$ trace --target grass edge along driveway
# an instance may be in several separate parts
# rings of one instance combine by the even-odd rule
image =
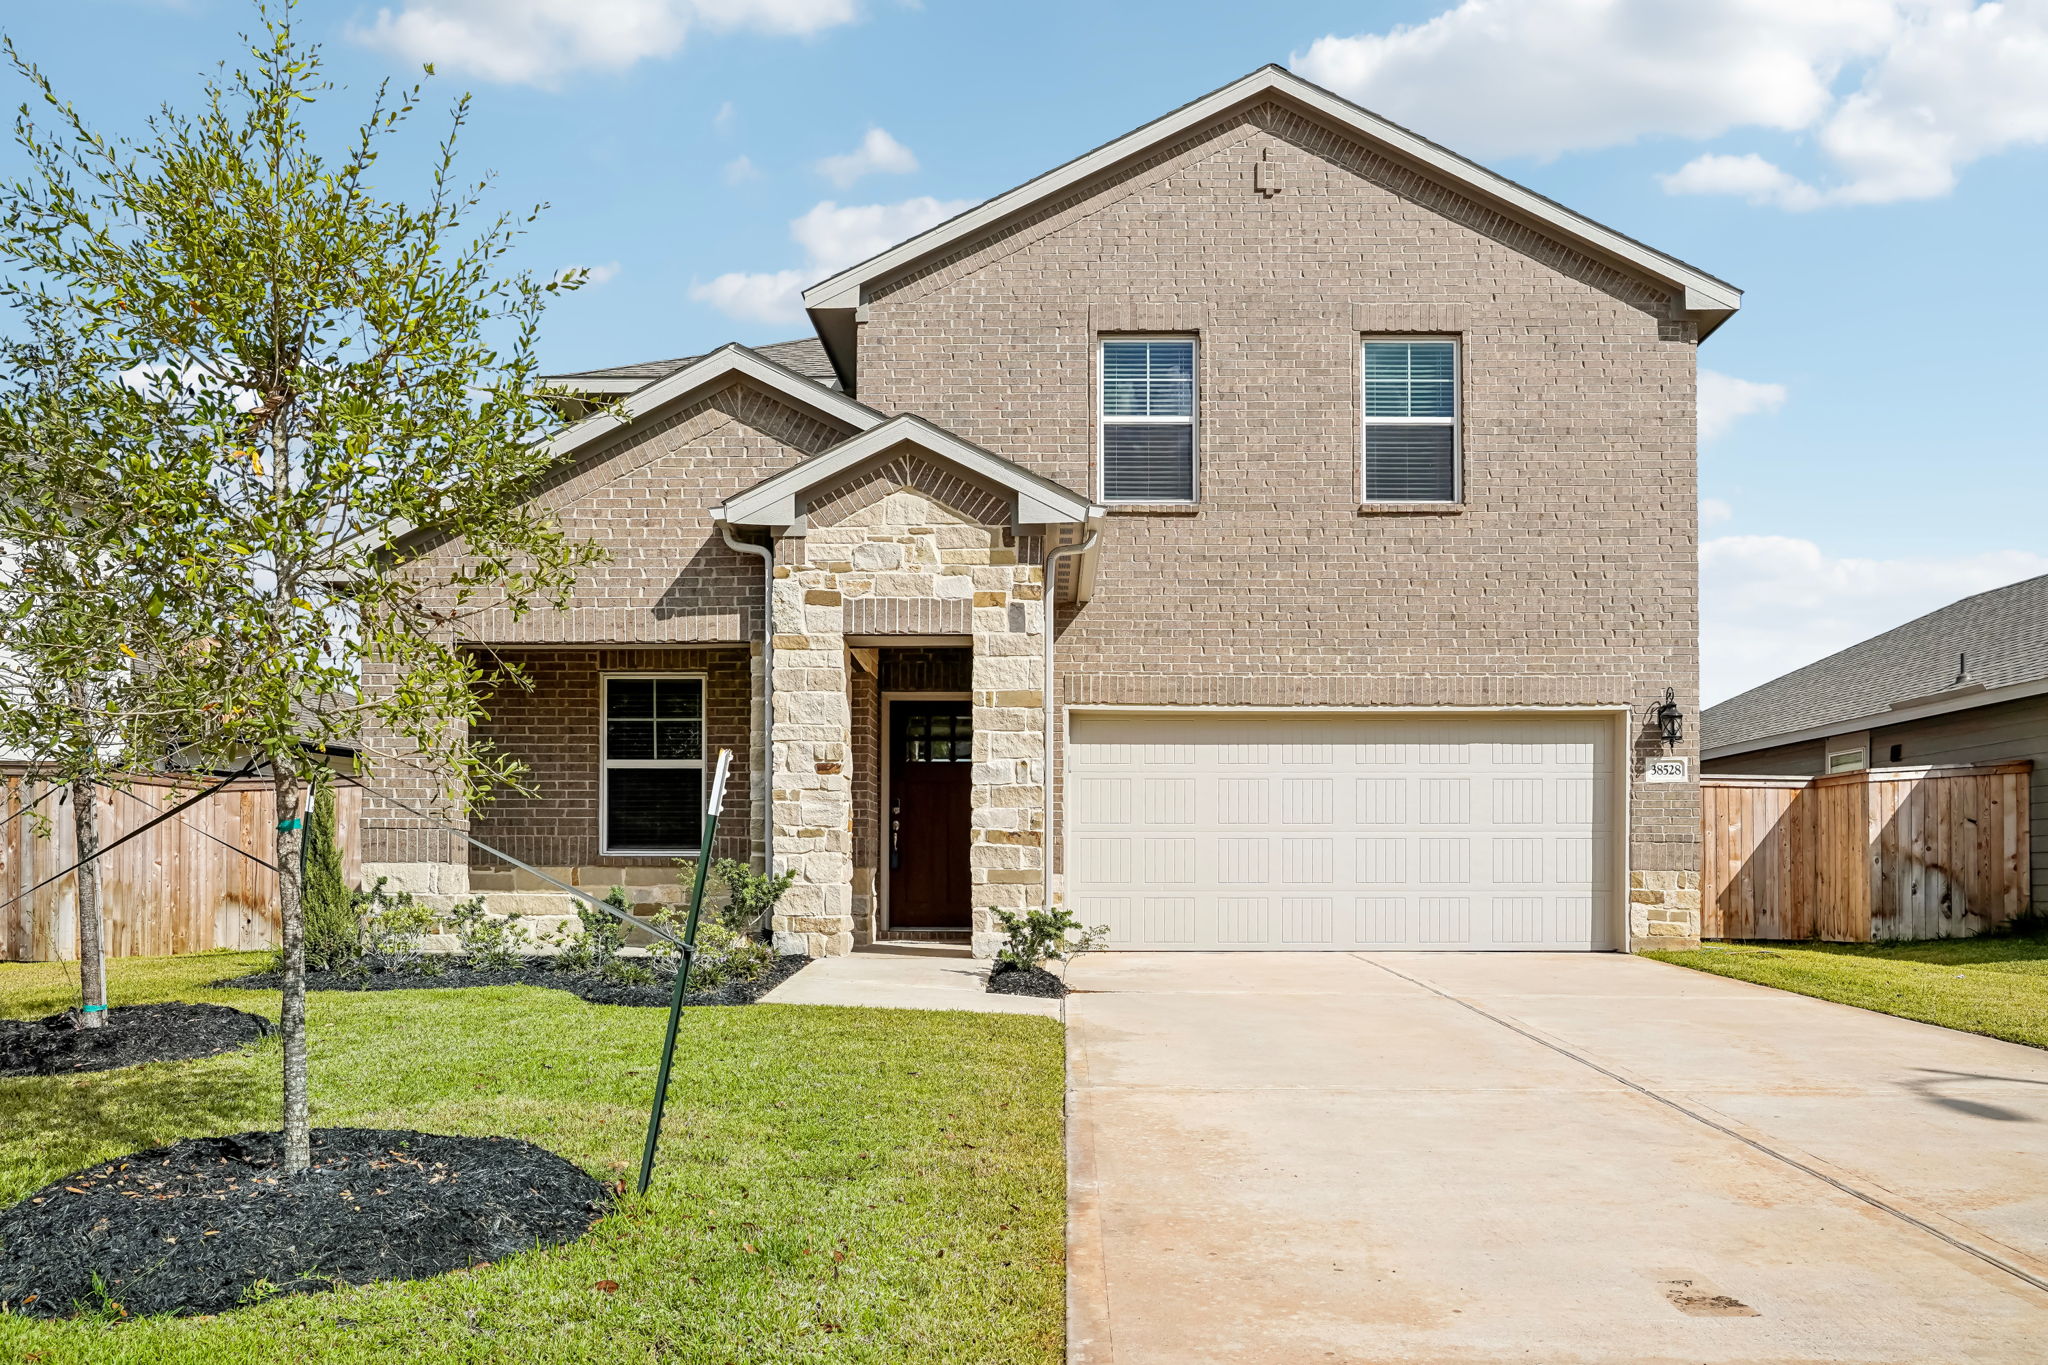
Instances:
[[[1973,938],[1866,944],[1803,942],[1710,942],[1695,950],[1645,953],[1656,960],[1853,1006],[2036,1047],[2048,1048],[2048,933],[2035,931]]]
[[[655,1187],[646,1201],[628,1198],[579,1242],[428,1280],[276,1298],[212,1318],[38,1321],[0,1314],[0,1360],[38,1365],[397,1361],[960,1362],[1051,1365],[1063,1352],[1062,1042],[1058,1022],[1036,1016],[761,1005],[686,1010]],[[564,1155],[609,1182],[636,1171],[665,1010],[588,1005],[564,991],[506,988],[311,995],[309,1008],[315,1123],[516,1136]],[[241,1054],[70,1077],[0,1080],[0,1207],[84,1165],[183,1137],[273,1127],[278,1120],[278,1041]],[[206,954],[179,958],[115,960],[110,971],[114,1003],[208,1000],[275,1016],[276,994],[206,989],[206,983],[252,969],[255,954]],[[0,964],[0,1015],[35,1018],[76,1000],[74,964]]]

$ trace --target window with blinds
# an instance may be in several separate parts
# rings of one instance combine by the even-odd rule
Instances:
[[[1194,338],[1120,338],[1101,342],[1100,364],[1101,496],[1107,502],[1190,502],[1195,501],[1196,417]]]
[[[604,676],[600,774],[600,820],[604,854],[676,854],[697,852],[703,820],[704,682],[700,677],[638,674]]]
[[[1458,420],[1459,412],[1457,343],[1452,339],[1367,340],[1363,342],[1364,426],[1364,495],[1367,502],[1457,501],[1460,497]]]

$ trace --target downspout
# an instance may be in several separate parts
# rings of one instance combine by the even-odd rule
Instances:
[[[764,871],[771,879],[777,874],[774,853],[773,689],[772,674],[774,657],[773,636],[774,555],[772,545],[757,545],[736,540],[728,522],[720,520],[717,525],[725,544],[737,552],[759,557],[764,565],[762,659],[763,720],[762,725],[762,789],[766,795],[762,810],[763,830]],[[700,856],[709,856],[708,849]]]
[[[1053,765],[1056,713],[1054,702],[1054,659],[1056,570],[1059,559],[1084,554],[1095,547],[1101,534],[1098,528],[1077,544],[1053,548],[1044,555],[1044,593],[1042,706],[1044,711],[1042,777],[1043,793],[1042,908],[1049,913],[1053,905],[1053,885],[1055,830],[1054,778]]]

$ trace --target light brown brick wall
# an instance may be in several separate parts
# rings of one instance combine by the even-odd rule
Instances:
[[[536,792],[535,798],[508,792],[495,797],[471,822],[476,837],[524,861],[545,867],[610,866],[668,866],[670,858],[601,856],[598,822],[600,676],[617,672],[701,673],[705,674],[705,753],[708,769],[719,748],[731,748],[735,759],[715,855],[746,858],[752,841],[747,800],[751,768],[747,726],[751,684],[749,651],[743,649],[533,650],[513,654],[531,687],[503,684],[486,701],[490,719],[475,734],[528,766],[524,782]],[[472,846],[468,857],[471,868],[495,868],[503,865]]]
[[[1639,719],[1673,686],[1689,715],[1697,711],[1694,334],[1665,287],[1578,255],[1294,114],[1268,104],[1194,134],[1106,188],[1093,188],[871,294],[860,330],[860,399],[885,411],[912,410],[1078,491],[1094,488],[1094,352],[1104,329],[1195,331],[1200,335],[1201,507],[1194,515],[1115,515],[1104,532],[1096,598],[1062,621],[1058,686],[1064,702],[1401,705],[1626,704]],[[1365,330],[1454,329],[1463,338],[1465,506],[1456,514],[1360,513],[1359,341]],[[1634,786],[1632,866],[1685,871],[1697,863],[1697,789],[1685,784]],[[1252,190],[1251,163],[1263,155],[1281,163],[1283,192],[1269,199]]]

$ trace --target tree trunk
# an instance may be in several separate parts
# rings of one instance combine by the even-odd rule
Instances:
[[[70,789],[75,835],[78,934],[81,986],[81,1027],[94,1030],[105,1025],[107,1000],[99,869],[96,857],[99,847],[96,786],[90,778],[74,779]]]
[[[310,1165],[310,1115],[305,1024],[306,993],[304,924],[302,907],[303,831],[308,784],[273,759],[273,783],[277,821],[275,849],[278,877],[283,966],[281,1025],[283,1048],[283,1128],[284,1168],[287,1173],[303,1171]]]

